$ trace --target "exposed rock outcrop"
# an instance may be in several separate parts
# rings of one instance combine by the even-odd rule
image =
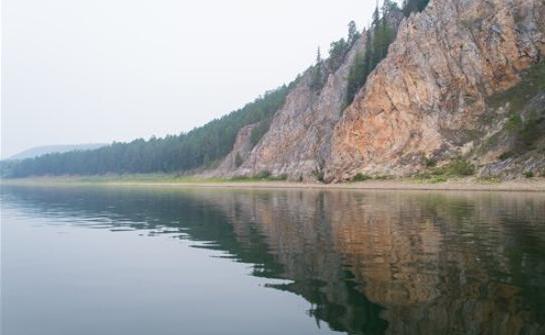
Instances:
[[[237,137],[233,146],[233,150],[229,153],[217,168],[214,172],[215,175],[224,176],[229,176],[231,172],[237,169],[248,157],[253,147],[252,138],[252,131],[256,128],[257,124],[251,124],[244,127],[238,132]]]
[[[388,18],[396,27],[397,37],[389,49],[388,55],[368,77],[366,83],[350,105],[346,107],[347,78],[356,55],[365,49],[366,33],[355,43],[338,69],[329,74],[323,87],[317,90],[312,85],[312,71],[308,70],[288,96],[285,104],[275,115],[269,130],[258,144],[254,147],[240,167],[235,168],[229,163],[230,172],[220,169],[222,175],[254,175],[265,170],[274,175],[284,175],[293,180],[324,180],[329,183],[352,179],[358,173],[374,175],[408,175],[426,169],[426,162],[432,161],[442,165],[455,157],[462,156],[480,167],[480,174],[508,177],[519,176],[530,167],[534,170],[545,170],[545,164],[538,150],[522,158],[512,159],[507,163],[500,147],[486,151],[490,146],[487,140],[503,132],[502,128],[513,114],[521,113],[527,107],[519,106],[516,110],[507,102],[501,106],[490,104],[490,98],[519,84],[525,70],[542,61],[545,51],[545,2],[541,0],[431,0],[425,10],[406,19],[401,15]],[[502,166],[508,166],[510,173],[502,173]]]
[[[545,51],[545,2],[538,0],[504,0],[474,1],[432,0],[424,12],[414,15],[402,23],[395,42],[390,46],[388,57],[380,64],[354,102],[345,112],[335,129],[332,142],[332,156],[327,165],[326,180],[339,181],[347,179],[359,172],[400,175],[415,172],[423,167],[424,157],[433,158],[439,161],[460,154],[495,125],[485,122],[488,112],[486,98],[500,91],[508,89],[518,83],[520,72],[540,60]]]
[[[318,64],[324,80],[317,85],[315,76],[316,66],[311,68],[305,72],[287,98],[284,106],[276,113],[269,130],[252,151],[241,167],[226,174],[219,170],[215,174],[234,176],[241,175],[251,176],[266,171],[276,176],[284,175],[292,180],[312,180],[321,179],[323,169],[331,154],[331,137],[335,126],[340,118],[347,103],[348,75],[357,55],[363,53],[367,42],[367,34],[362,34],[343,57],[341,65],[337,68],[332,68],[328,61]],[[404,17],[400,10],[390,12],[386,20],[396,30]]]
[[[287,175],[292,179],[307,178],[312,177],[323,168],[324,162],[328,160],[330,155],[330,149],[329,145],[334,127],[340,117],[345,98],[347,87],[347,78],[354,56],[363,50],[366,38],[360,38],[354,45],[337,71],[329,75],[322,89],[317,91],[313,86],[313,73],[312,69],[305,73],[298,84],[288,96],[284,107],[278,111],[273,120],[269,131],[251,153],[249,157],[235,174],[252,175],[265,170],[270,172],[274,175]]]

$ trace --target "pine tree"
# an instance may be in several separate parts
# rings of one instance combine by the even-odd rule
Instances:
[[[317,90],[321,88],[323,79],[322,68],[322,63],[321,50],[319,46],[317,49],[316,62],[316,63],[313,68],[312,66],[311,72],[312,70],[312,75],[309,87],[314,90]]]
[[[392,0],[384,0],[382,8],[383,17],[385,17],[389,15],[393,10],[399,9],[396,2]]]
[[[429,0],[404,0],[403,5],[403,11],[405,16],[409,16],[411,13],[416,12],[420,12],[424,10],[429,2]]]
[[[356,41],[359,36],[359,33],[358,33],[356,24],[353,20],[349,22],[348,27],[348,44],[351,45]]]
[[[378,26],[378,23],[380,19],[379,5],[378,0],[377,0],[376,5],[376,7],[372,17],[372,26],[374,27]]]

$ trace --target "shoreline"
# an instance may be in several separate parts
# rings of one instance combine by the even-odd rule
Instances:
[[[484,181],[473,178],[462,178],[436,183],[411,179],[378,180],[333,184],[310,183],[281,181],[253,180],[232,181],[228,180],[217,180],[174,178],[156,178],[150,177],[144,178],[119,176],[121,177],[48,177],[13,179],[0,179],[0,185],[31,186],[97,186],[120,187],[157,187],[180,188],[215,188],[238,189],[282,189],[367,190],[398,190],[443,191],[486,191],[509,192],[545,192],[545,178],[522,179],[499,182]]]

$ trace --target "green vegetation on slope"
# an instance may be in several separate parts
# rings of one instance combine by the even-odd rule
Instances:
[[[371,27],[366,33],[367,40],[364,52],[357,55],[352,65],[348,78],[348,85],[345,104],[347,106],[352,102],[356,94],[365,84],[369,75],[376,67],[387,55],[389,46],[394,40],[396,36],[396,29],[388,19],[395,11],[402,11],[406,17],[415,12],[420,12],[425,8],[430,0],[405,0],[402,9],[399,9],[396,3],[391,0],[385,0],[382,9],[382,17],[377,6],[373,15],[373,22]]]
[[[321,57],[320,48],[318,48],[316,60],[316,64],[309,69],[311,72],[310,88],[316,92],[319,92],[323,87],[327,79],[329,74],[334,73],[344,63],[346,56],[361,35],[357,30],[356,24],[354,21],[350,21],[348,25],[348,35],[346,40],[344,37],[330,44],[329,57],[326,61],[323,61]]]
[[[511,150],[502,154],[499,158],[503,160],[509,158],[523,154],[536,149],[541,150],[545,153],[545,147],[543,143],[545,136],[545,110],[543,102],[539,98],[545,91],[545,62],[543,61],[530,67],[522,73],[521,80],[518,84],[507,90],[498,94],[494,95],[487,99],[488,105],[495,109],[504,106],[508,107],[509,116],[502,132],[498,133],[487,142],[488,147],[496,145],[503,139],[507,138],[511,140]]]
[[[244,107],[221,118],[214,120],[203,126],[176,136],[171,135],[163,138],[138,139],[128,143],[116,143],[96,150],[49,154],[36,158],[2,164],[2,175],[13,177],[24,177],[34,175],[88,175],[112,173],[143,173],[184,171],[208,165],[226,156],[231,150],[239,130],[249,124],[261,122],[258,133],[253,133],[252,138],[255,144],[268,129],[269,121],[277,110],[282,106],[289,91],[294,83],[269,92]]]
[[[545,90],[545,61],[542,61],[530,67],[522,73],[520,83],[504,92],[491,96],[487,101],[488,105],[493,108],[498,108],[508,103],[511,112],[517,113],[526,105],[529,100],[540,92]]]
[[[424,10],[428,4],[430,0],[404,0],[403,3],[403,10],[404,14],[408,17],[411,13],[416,12],[420,12]]]

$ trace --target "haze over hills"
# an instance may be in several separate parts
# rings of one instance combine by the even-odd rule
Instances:
[[[545,174],[545,3],[540,0],[467,0],[406,0],[401,9],[395,2],[386,0],[373,16],[371,27],[359,33],[351,22],[346,38],[331,43],[328,58],[323,59],[319,51],[315,63],[288,85],[273,90],[241,109],[184,134],[110,145],[96,150],[55,154],[32,160],[24,160],[3,170],[4,175],[15,177],[43,175],[165,172],[227,177],[271,176],[292,180],[338,182],[373,177],[397,176],[478,175],[483,177],[506,178]]]
[[[33,147],[11,156],[6,159],[11,160],[19,160],[38,157],[46,154],[57,153],[63,153],[73,151],[79,151],[92,150],[109,145],[104,143],[92,143],[90,144],[62,145],[53,145]]]

